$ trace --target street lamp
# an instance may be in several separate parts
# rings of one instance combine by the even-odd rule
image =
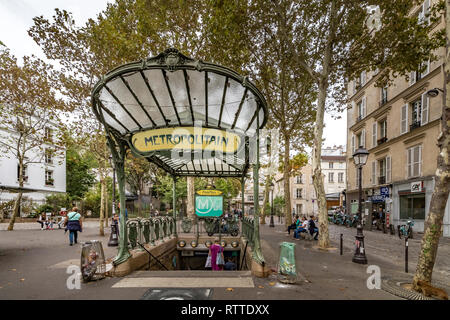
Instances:
[[[271,181],[270,188],[271,186],[271,214],[270,223],[269,227],[274,227],[273,209],[273,201],[274,185]]]
[[[367,259],[365,253],[364,238],[362,226],[362,167],[366,164],[369,153],[366,149],[361,146],[353,153],[353,158],[355,165],[359,171],[359,194],[358,217],[358,223],[357,228],[356,243],[355,252],[352,261],[356,263],[363,264],[367,264]]]

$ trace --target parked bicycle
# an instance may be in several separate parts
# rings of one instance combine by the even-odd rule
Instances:
[[[413,237],[413,228],[414,224],[413,220],[408,220],[406,224],[400,225],[397,226],[399,238],[400,238],[401,240],[402,236],[412,239]]]

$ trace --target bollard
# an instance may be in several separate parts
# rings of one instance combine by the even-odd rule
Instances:
[[[340,237],[340,255],[343,255],[343,235],[341,232]]]
[[[405,240],[405,272],[408,273],[408,237],[406,237]]]

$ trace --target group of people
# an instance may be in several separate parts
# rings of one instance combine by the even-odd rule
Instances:
[[[69,241],[70,247],[77,243],[78,237],[78,232],[82,232],[82,222],[81,215],[78,211],[78,207],[73,207],[71,211],[65,216],[61,216],[60,222],[57,222],[58,227],[65,226],[65,233],[69,230]],[[40,215],[37,221],[41,226],[41,230],[49,229],[53,229],[53,223],[54,223],[52,219],[48,217],[44,218],[44,216]],[[45,224],[45,229],[43,228]]]
[[[206,269],[210,269],[216,271],[226,270],[228,271],[237,270],[236,264],[231,257],[227,257],[225,262],[224,252],[224,248],[219,244],[219,240],[216,239],[214,243],[209,247],[209,251],[207,260],[205,266]]]
[[[318,240],[319,230],[317,226],[316,225],[317,220],[314,220],[314,216],[311,215],[309,221],[304,215],[301,219],[297,214],[295,217],[295,222],[289,226],[288,227],[287,231],[289,236],[291,230],[294,230],[294,237],[296,240],[300,240],[300,234],[303,233],[309,233],[313,238],[314,236],[314,240]]]
[[[61,215],[59,221],[56,220],[50,216],[47,216],[43,214],[40,214],[37,221],[40,225],[41,226],[41,230],[53,230],[54,226],[54,222],[55,223],[57,224],[59,229],[61,229],[62,224],[63,225],[65,217]]]

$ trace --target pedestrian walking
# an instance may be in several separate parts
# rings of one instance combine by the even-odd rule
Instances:
[[[40,214],[37,221],[41,226],[41,230],[44,230],[44,223],[45,219],[44,221],[42,214]]]
[[[218,271],[222,270],[224,263],[225,265],[223,254],[223,247],[219,245],[219,240],[216,239],[214,245],[213,243],[210,247],[209,254],[211,257],[211,267],[213,271]]]
[[[66,228],[69,232],[69,238],[70,246],[77,243],[78,236],[78,232],[82,232],[82,225],[81,216],[78,212],[78,208],[77,207],[73,207],[71,212],[68,213],[66,219]]]

